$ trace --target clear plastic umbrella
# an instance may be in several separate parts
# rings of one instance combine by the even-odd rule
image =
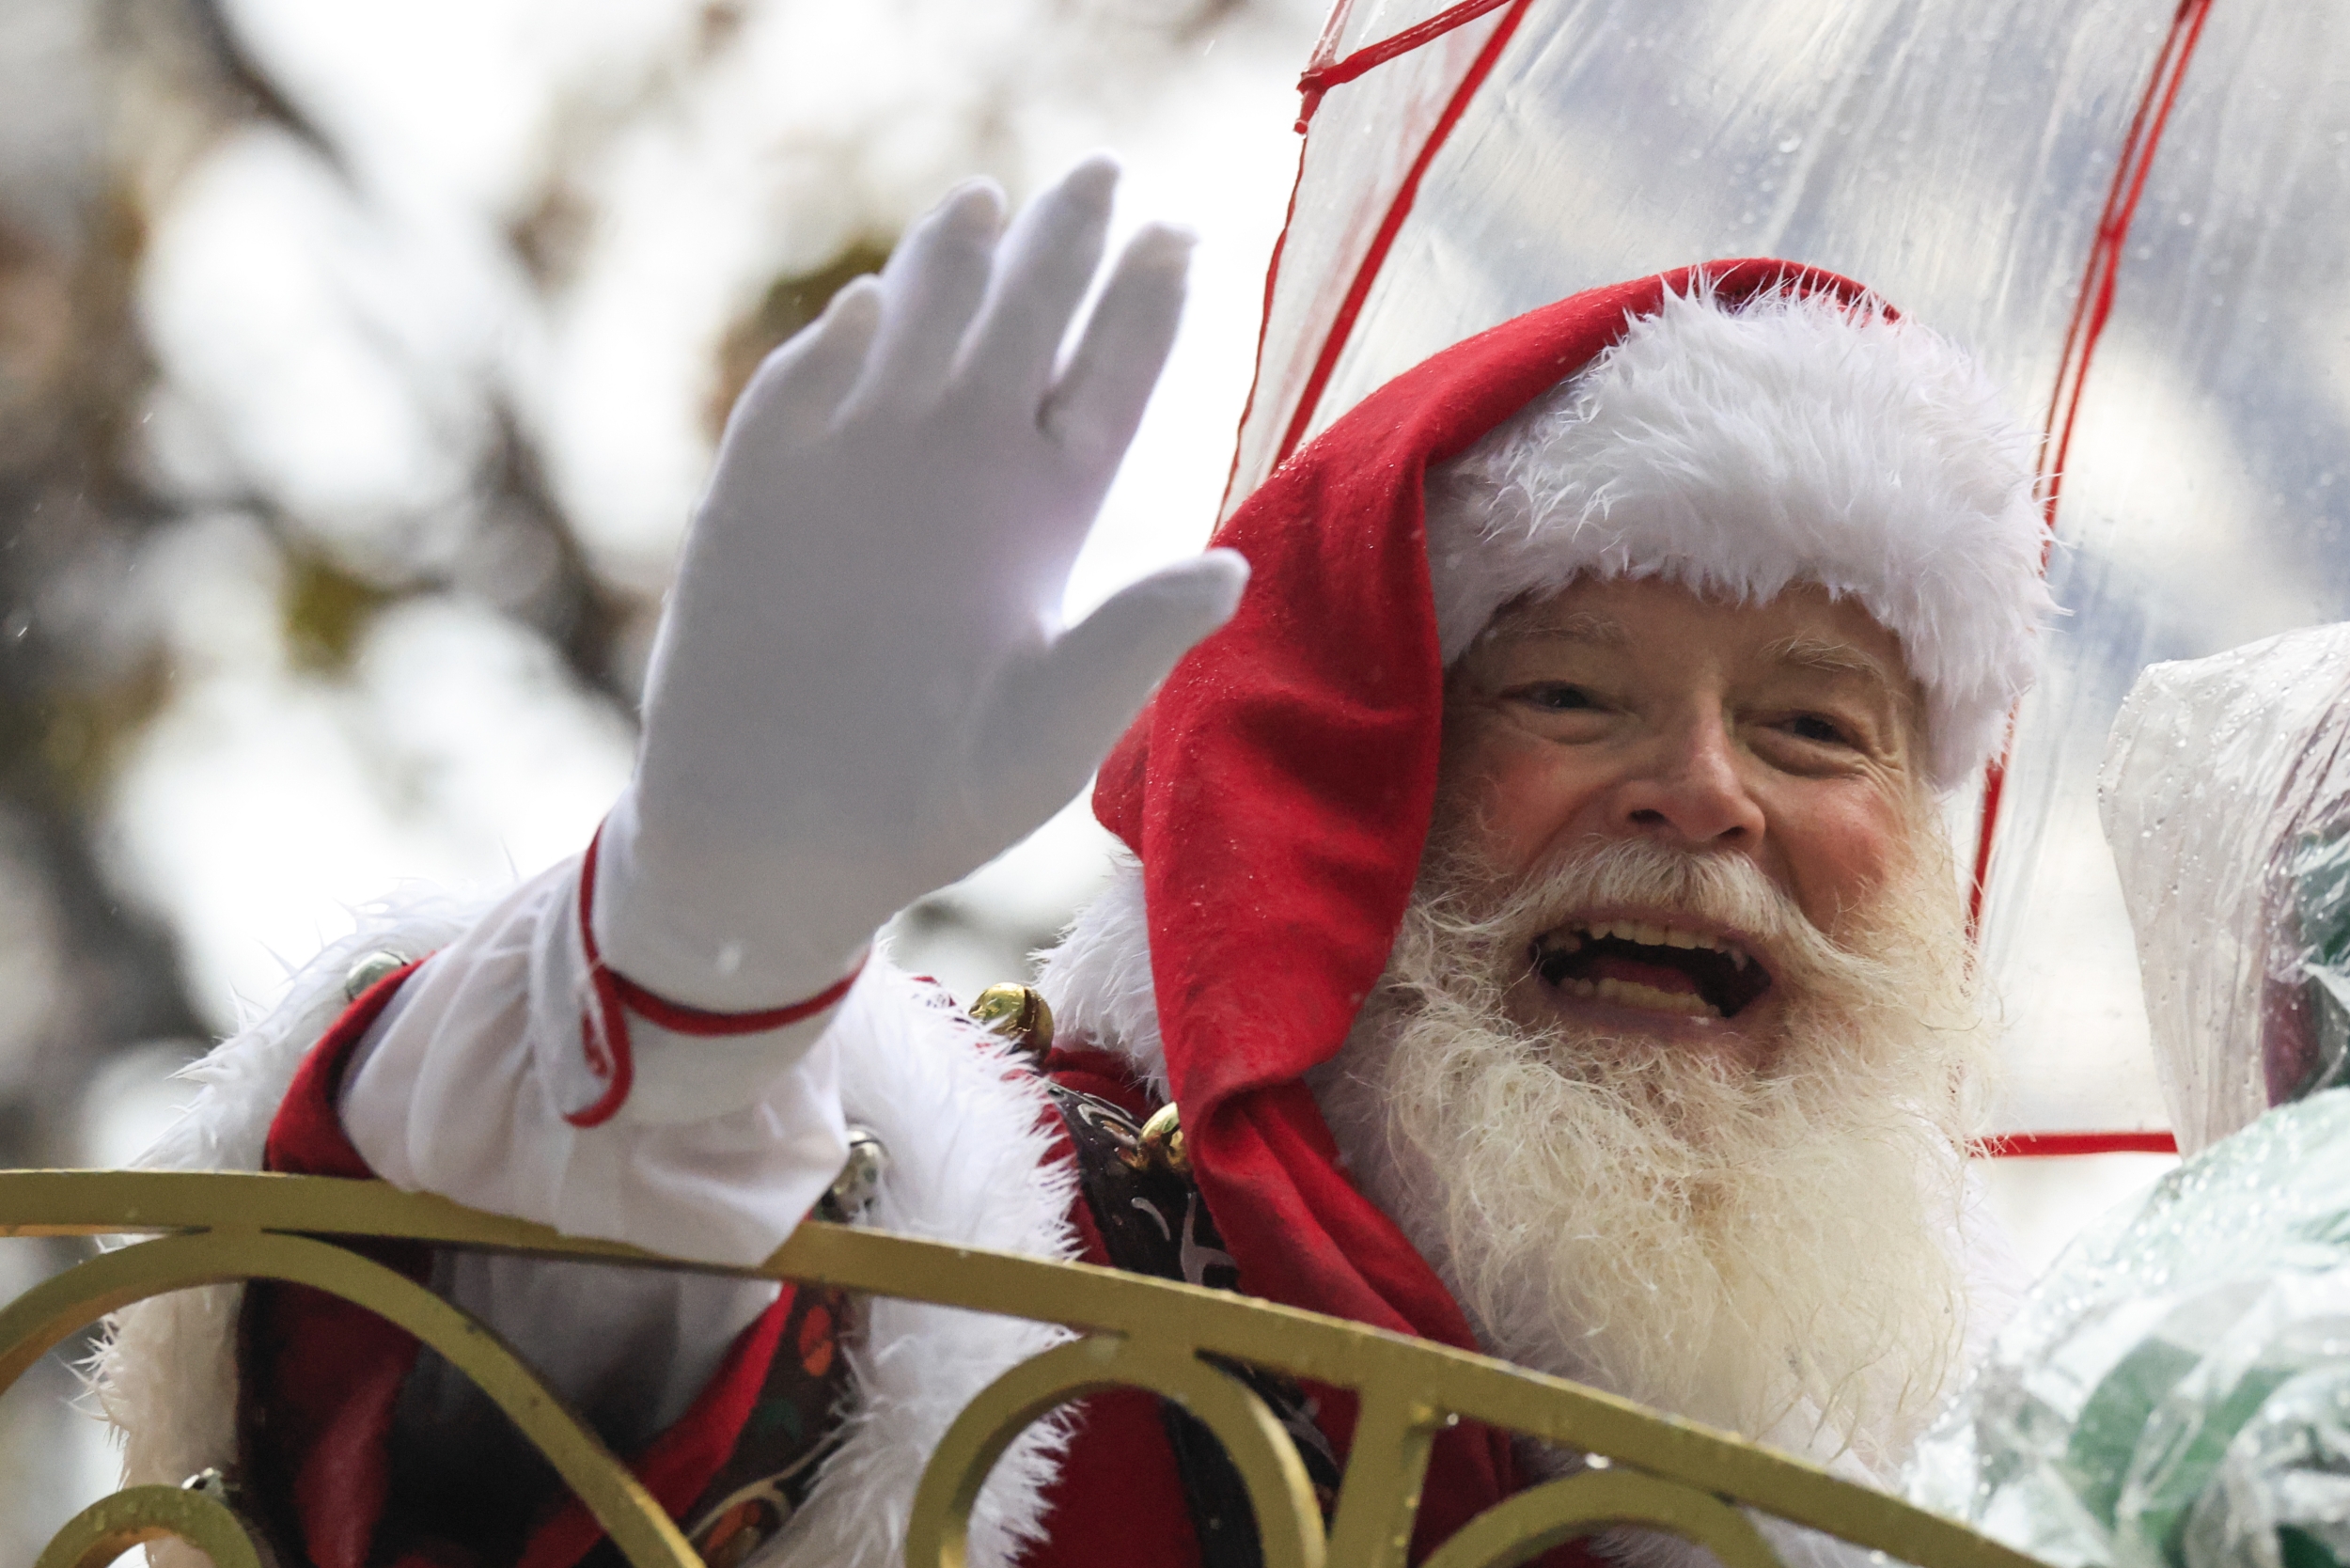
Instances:
[[[2202,655],[2268,633],[2350,616],[2350,8],[2250,0],[2186,0],[2175,8],[2105,0],[1340,0],[1304,81],[1301,180],[1269,282],[1257,382],[1242,429],[1228,505],[1379,383],[1446,344],[1578,289],[1708,258],[1773,254],[1846,273],[1971,347],[2048,434],[2053,588],[2067,609],[2045,680],[2021,712],[2008,765],[1953,811],[1962,864],[1978,874],[1982,942],[2009,1024],[2008,1132],[2160,1129],[2131,930],[2096,819],[2095,776],[2105,735],[2131,679],[2147,661]]]

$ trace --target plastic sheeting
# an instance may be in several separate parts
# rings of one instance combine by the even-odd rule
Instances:
[[[2292,633],[2202,660],[2153,666],[2132,689],[2115,726],[2100,786],[2106,827],[2134,924],[2158,1073],[2182,1151],[2189,1153],[2246,1126],[2268,1108],[2343,1079],[2350,1002],[2350,625]]]
[[[1848,273],[1974,349],[2032,417],[2054,400],[2101,216],[2164,54],[2202,8],[2092,0],[1528,0],[1444,8],[1426,0],[1358,0],[1340,7],[1315,61],[1326,87],[1312,107],[1294,211],[1268,292],[1265,335],[1229,499],[1238,501],[1289,449],[1392,375],[1449,343],[1575,290],[1711,257],[1771,253]],[[2073,615],[2056,633],[2050,675],[2022,713],[1987,890],[1984,944],[2010,1027],[2008,1130],[2161,1125],[2129,929],[2095,815],[2093,778],[2107,727],[2133,676],[2149,659],[2194,657],[2291,626],[2350,618],[2350,9],[2214,0],[2185,71],[2119,262],[2110,321],[2089,367],[2063,485],[2052,583]],[[1423,24],[1469,19],[1366,71],[1363,52]],[[1952,831],[1972,845],[1971,803],[1959,803]]]
[[[2051,579],[2058,600],[2071,608],[2048,677],[2019,717],[2017,761],[1991,891],[1990,956],[2016,1026],[2017,1082],[2084,1115],[2111,1104],[2086,1072],[2137,1068],[2106,1049],[2143,1029],[2136,976],[2112,938],[2124,925],[2114,874],[2091,828],[2092,770],[2119,700],[2147,661],[2203,656],[2269,634],[2350,617],[2350,14],[2341,8],[2219,3],[2216,5],[2153,171],[2121,273],[2114,316],[2092,372],[2067,475]],[[2077,1064],[2060,1074],[2042,1068],[2076,1051]],[[2086,953],[2072,933],[2098,933]]]
[[[1910,1497],[2060,1568],[2295,1568],[2350,1560],[2350,1090],[2335,1090],[2286,1108],[2191,1159],[2162,1180],[2143,1204],[2113,1215],[2083,1236],[2037,1287],[1998,1339],[1987,1364],[1917,1450],[1905,1477]]]

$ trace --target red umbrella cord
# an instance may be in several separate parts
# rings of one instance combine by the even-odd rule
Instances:
[[[2181,0],[2131,123],[2099,221],[2069,324],[2045,420],[2041,449],[2045,531],[2042,560],[2044,574],[2055,538],[2062,476],[2091,363],[2112,311],[2119,269],[2151,168],[2210,8],[2211,0]],[[1979,938],[1991,858],[2013,741],[2013,724],[2000,752],[1986,767],[1968,911],[1968,933]]]
[[[1394,195],[1340,306],[1274,458],[1276,465],[1291,454],[1302,439],[1369,293],[1414,203],[1424,174],[1494,67],[1533,0],[1463,0],[1418,24],[1336,61],[1315,63],[1300,77],[1301,109],[1295,129],[1304,135],[1325,92],[1505,6],[1510,8],[1469,67]],[[1289,228],[1295,216],[1296,189],[1293,185],[1288,212],[1269,261],[1255,373],[1240,422],[1245,431],[1252,413],[1263,367],[1263,349]],[[1225,500],[1229,507],[1241,456],[1236,447]],[[1301,146],[1298,183],[1304,179],[1304,157]]]
[[[2177,1154],[2178,1149],[2173,1133],[2159,1130],[2129,1132],[2049,1132],[2011,1134],[1982,1139],[1970,1146],[1969,1153],[1979,1158],[2031,1158],[2064,1157],[2122,1152],[2136,1153]]]

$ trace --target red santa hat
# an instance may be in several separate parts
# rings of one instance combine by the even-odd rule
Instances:
[[[2045,598],[2029,441],[1965,355],[1843,278],[1782,261],[1739,259],[1592,290],[1521,317],[1440,353],[1375,392],[1284,464],[1219,528],[1214,542],[1243,552],[1254,575],[1235,619],[1183,660],[1102,768],[1096,813],[1141,859],[1159,1035],[1199,1185],[1251,1294],[1470,1349],[1476,1344],[1461,1309],[1395,1224],[1348,1182],[1303,1074],[1336,1053],[1385,966],[1417,873],[1435,794],[1444,668],[1503,604],[1577,575],[1665,576],[1702,590],[1763,600],[1799,580],[1854,598],[1897,636],[1926,698],[1931,776],[1948,787],[1981,764],[2029,676]],[[1423,1526],[1441,1531],[1512,1487],[1507,1444],[1464,1432],[1438,1445]],[[1432,470],[1470,454],[1440,478],[1433,520],[1424,508]]]

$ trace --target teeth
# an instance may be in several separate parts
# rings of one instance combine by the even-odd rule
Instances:
[[[1612,938],[1651,946],[1718,951],[1730,954],[1743,965],[1745,956],[1732,947],[1704,933],[1648,922],[1621,920],[1593,922],[1581,928],[1581,938],[1571,935],[1555,950],[1571,951],[1581,946],[1582,939],[1600,940]]]
[[[1716,1009],[1694,995],[1670,992],[1611,978],[1595,980],[1579,978],[1567,978],[1559,982],[1559,988],[1573,997],[1604,1001],[1618,1005],[1699,1017],[1721,1017]]]
[[[1695,1016],[1718,1016],[1715,1010],[1700,998],[1692,995],[1669,992],[1611,978],[1600,980],[1592,985],[1591,994],[1600,1000],[1627,1006]]]

